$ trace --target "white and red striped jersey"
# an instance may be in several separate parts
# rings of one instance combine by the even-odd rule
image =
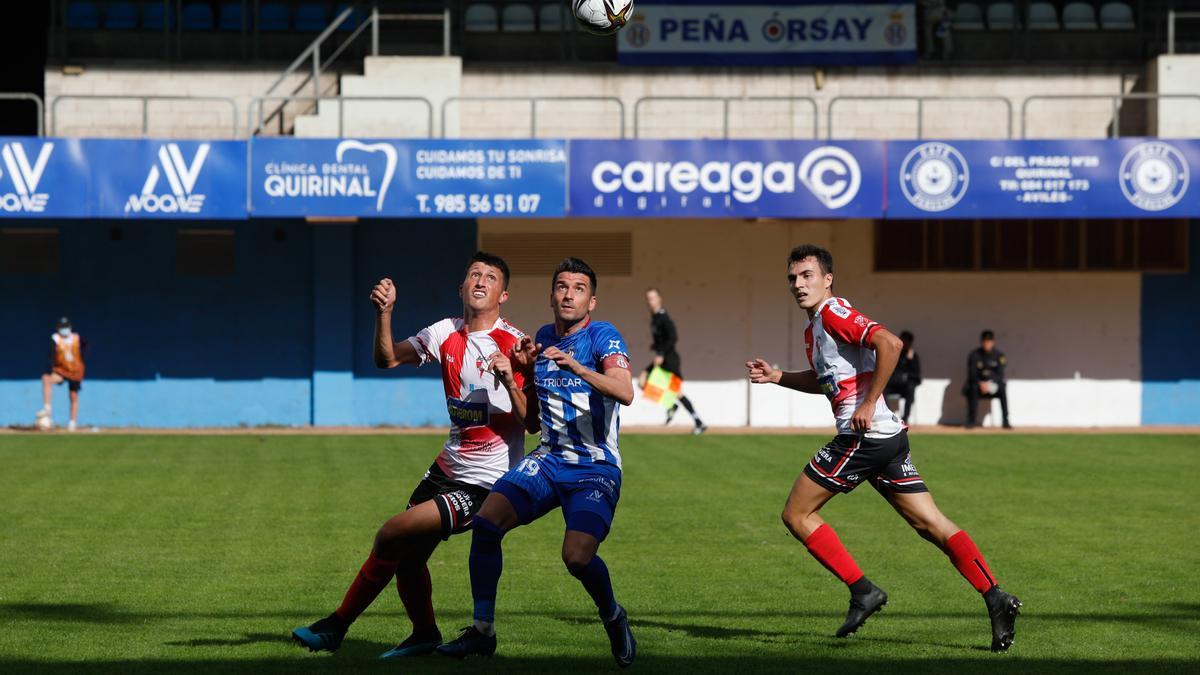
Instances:
[[[468,332],[463,318],[446,318],[424,329],[407,341],[417,350],[422,365],[432,362],[440,363],[450,425],[449,437],[436,461],[445,474],[452,479],[488,488],[524,456],[524,426],[513,413],[511,398],[503,383],[488,369],[487,358],[497,351],[509,357],[524,334],[501,318],[487,331]],[[519,387],[525,386],[522,373],[514,372]]]
[[[825,301],[814,315],[805,332],[805,351],[823,392],[831,402],[839,435],[855,433],[851,427],[851,417],[870,387],[874,375],[876,355],[870,344],[871,335],[884,327],[856,310],[845,299],[834,297]],[[877,401],[871,428],[864,436],[871,438],[886,438],[896,435],[905,428],[901,420],[889,409],[882,396]]]

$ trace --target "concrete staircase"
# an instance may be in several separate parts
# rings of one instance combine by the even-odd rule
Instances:
[[[343,101],[341,112],[337,101],[322,101],[314,114],[299,116],[295,119],[294,136],[311,138],[360,137],[402,138],[455,137],[459,131],[458,106],[451,105],[447,111],[446,130],[442,130],[441,113],[442,103],[448,98],[462,95],[462,61],[457,57],[370,56],[365,58],[363,75],[343,75],[340,80],[340,94],[347,97],[422,97],[430,101],[432,110],[420,101]],[[339,114],[343,116],[339,135]]]

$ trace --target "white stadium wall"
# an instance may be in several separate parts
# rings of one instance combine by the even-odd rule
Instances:
[[[140,136],[143,122],[142,103],[138,100],[68,98],[56,105],[59,96],[207,96],[232,98],[236,106],[238,137],[245,137],[249,105],[254,97],[263,95],[282,72],[279,68],[214,68],[160,67],[128,68],[88,65],[80,73],[68,75],[57,69],[47,69],[45,80],[47,134],[64,136],[129,138]],[[147,119],[149,137],[218,139],[235,137],[229,104],[221,101],[161,101],[151,101]],[[306,75],[300,72],[291,76],[277,88],[277,93],[292,92]],[[321,76],[320,91],[337,92],[337,75],[330,73]],[[286,123],[289,128],[296,111],[288,107]],[[311,95],[313,91],[310,85],[296,95]],[[275,108],[267,107],[267,115]]]
[[[627,133],[631,136],[635,101],[646,96],[812,97],[820,106],[819,136],[826,137],[825,105],[834,96],[1002,96],[1013,104],[1010,118],[1002,102],[927,102],[922,130],[925,137],[1004,138],[1010,119],[1014,134],[1020,134],[1020,102],[1029,95],[1112,94],[1133,89],[1140,74],[1103,66],[1053,67],[998,66],[983,68],[832,68],[822,71],[820,89],[813,68],[670,69],[587,68],[460,65],[459,59],[368,58],[363,75],[343,75],[339,86],[346,95],[403,94],[430,98],[435,104],[435,127],[440,127],[440,103],[447,97],[591,96],[616,97],[626,106]],[[213,95],[234,97],[240,109],[239,127],[245,127],[245,108],[252,96],[261,95],[278,75],[279,70],[238,68],[193,70],[157,68],[133,69],[90,65],[79,75],[66,75],[55,69],[46,70],[47,109],[59,94],[122,95]],[[917,136],[916,104],[902,101],[846,101],[835,106],[835,138],[904,138]],[[782,101],[734,101],[730,107],[730,136],[744,138],[811,138],[814,118],[807,104]],[[620,134],[620,117],[614,102],[574,101],[538,105],[538,137],[613,138]],[[1031,137],[1104,137],[1112,116],[1108,100],[1031,102],[1029,133]],[[459,102],[448,107],[448,134],[469,137],[528,137],[530,132],[529,102]],[[644,103],[640,133],[644,137],[705,138],[722,134],[721,104],[710,101]],[[140,103],[119,101],[73,102],[59,106],[58,132],[63,135],[128,137],[140,134]],[[150,115],[152,137],[225,137],[229,129],[227,107],[216,103],[156,102]],[[378,104],[346,103],[347,135],[424,136],[424,112],[410,104],[394,104],[381,116]],[[327,135],[334,127],[326,119],[299,123],[308,135]],[[336,74],[326,74],[320,88],[331,95],[339,90]],[[436,78],[413,76],[412,69],[436,70]],[[324,105],[320,117],[327,118],[333,111]],[[385,126],[388,119],[397,120],[395,128]],[[291,92],[293,82],[279,88]]]
[[[479,234],[545,233],[549,239],[570,232],[632,232],[632,275],[600,275],[597,317],[617,324],[629,343],[635,368],[649,363],[649,317],[642,298],[645,287],[659,287],[679,331],[686,393],[710,425],[829,427],[830,413],[824,398],[788,392],[777,387],[746,385],[743,362],[758,355],[788,369],[807,369],[803,348],[804,314],[790,301],[784,276],[787,251],[796,244],[808,242],[829,246],[835,255],[835,291],[896,332],[913,330],[926,381],[918,390],[913,424],[957,423],[963,421],[966,402],[959,392],[965,377],[967,353],[976,346],[981,328],[995,329],[999,348],[1009,356],[1011,417],[1017,426],[1133,426],[1141,423],[1140,344],[1140,274],[1131,273],[874,273],[872,221],[816,222],[748,222],[740,220],[573,220],[569,222],[481,220]],[[529,332],[547,321],[550,268],[531,276],[514,277],[506,316]],[[661,424],[662,410],[640,400],[623,414],[626,424]],[[683,413],[674,424],[690,423]]]

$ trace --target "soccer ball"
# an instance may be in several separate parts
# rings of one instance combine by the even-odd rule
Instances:
[[[619,31],[632,17],[634,0],[572,0],[574,16],[581,27],[588,32],[598,35],[611,35]]]
[[[36,417],[35,426],[39,431],[49,431],[53,429],[53,421],[49,415],[40,415]]]

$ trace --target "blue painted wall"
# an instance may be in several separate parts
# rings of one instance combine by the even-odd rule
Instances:
[[[21,223],[25,226],[59,228],[60,273],[52,276],[0,275],[0,424],[29,424],[41,403],[40,374],[45,371],[50,334],[57,316],[68,314],[89,343],[80,418],[84,425],[153,427],[334,424],[441,424],[445,415],[438,372],[431,368],[377,371],[370,356],[374,319],[367,295],[375,279],[387,273],[399,283],[402,301],[395,320],[398,339],[436,318],[461,312],[455,289],[477,237],[473,221],[426,223],[379,221],[332,225],[260,220],[230,223],[186,223],[135,221],[45,221]],[[178,227],[233,227],[236,240],[236,275],[216,278],[179,277],[175,272],[175,238]],[[68,409],[66,387],[55,388],[54,420],[65,425]],[[110,241],[112,227],[122,228],[122,241]]]
[[[356,347],[353,351],[353,398],[357,424],[369,424],[447,425],[445,398],[439,372],[435,366],[405,367],[381,371],[374,366],[371,349],[375,326],[375,311],[366,296],[380,278],[391,278],[397,286],[397,304],[393,319],[393,338],[400,341],[442,318],[462,315],[462,304],[457,290],[464,277],[467,260],[477,247],[477,228],[474,221],[423,220],[406,222],[362,221],[355,230],[355,276],[352,306]]]
[[[1143,424],[1200,424],[1200,360],[1195,352],[1194,337],[1200,333],[1200,252],[1200,220],[1193,220],[1189,226],[1190,269],[1187,274],[1144,274],[1142,287],[1141,330],[1142,340]]]

